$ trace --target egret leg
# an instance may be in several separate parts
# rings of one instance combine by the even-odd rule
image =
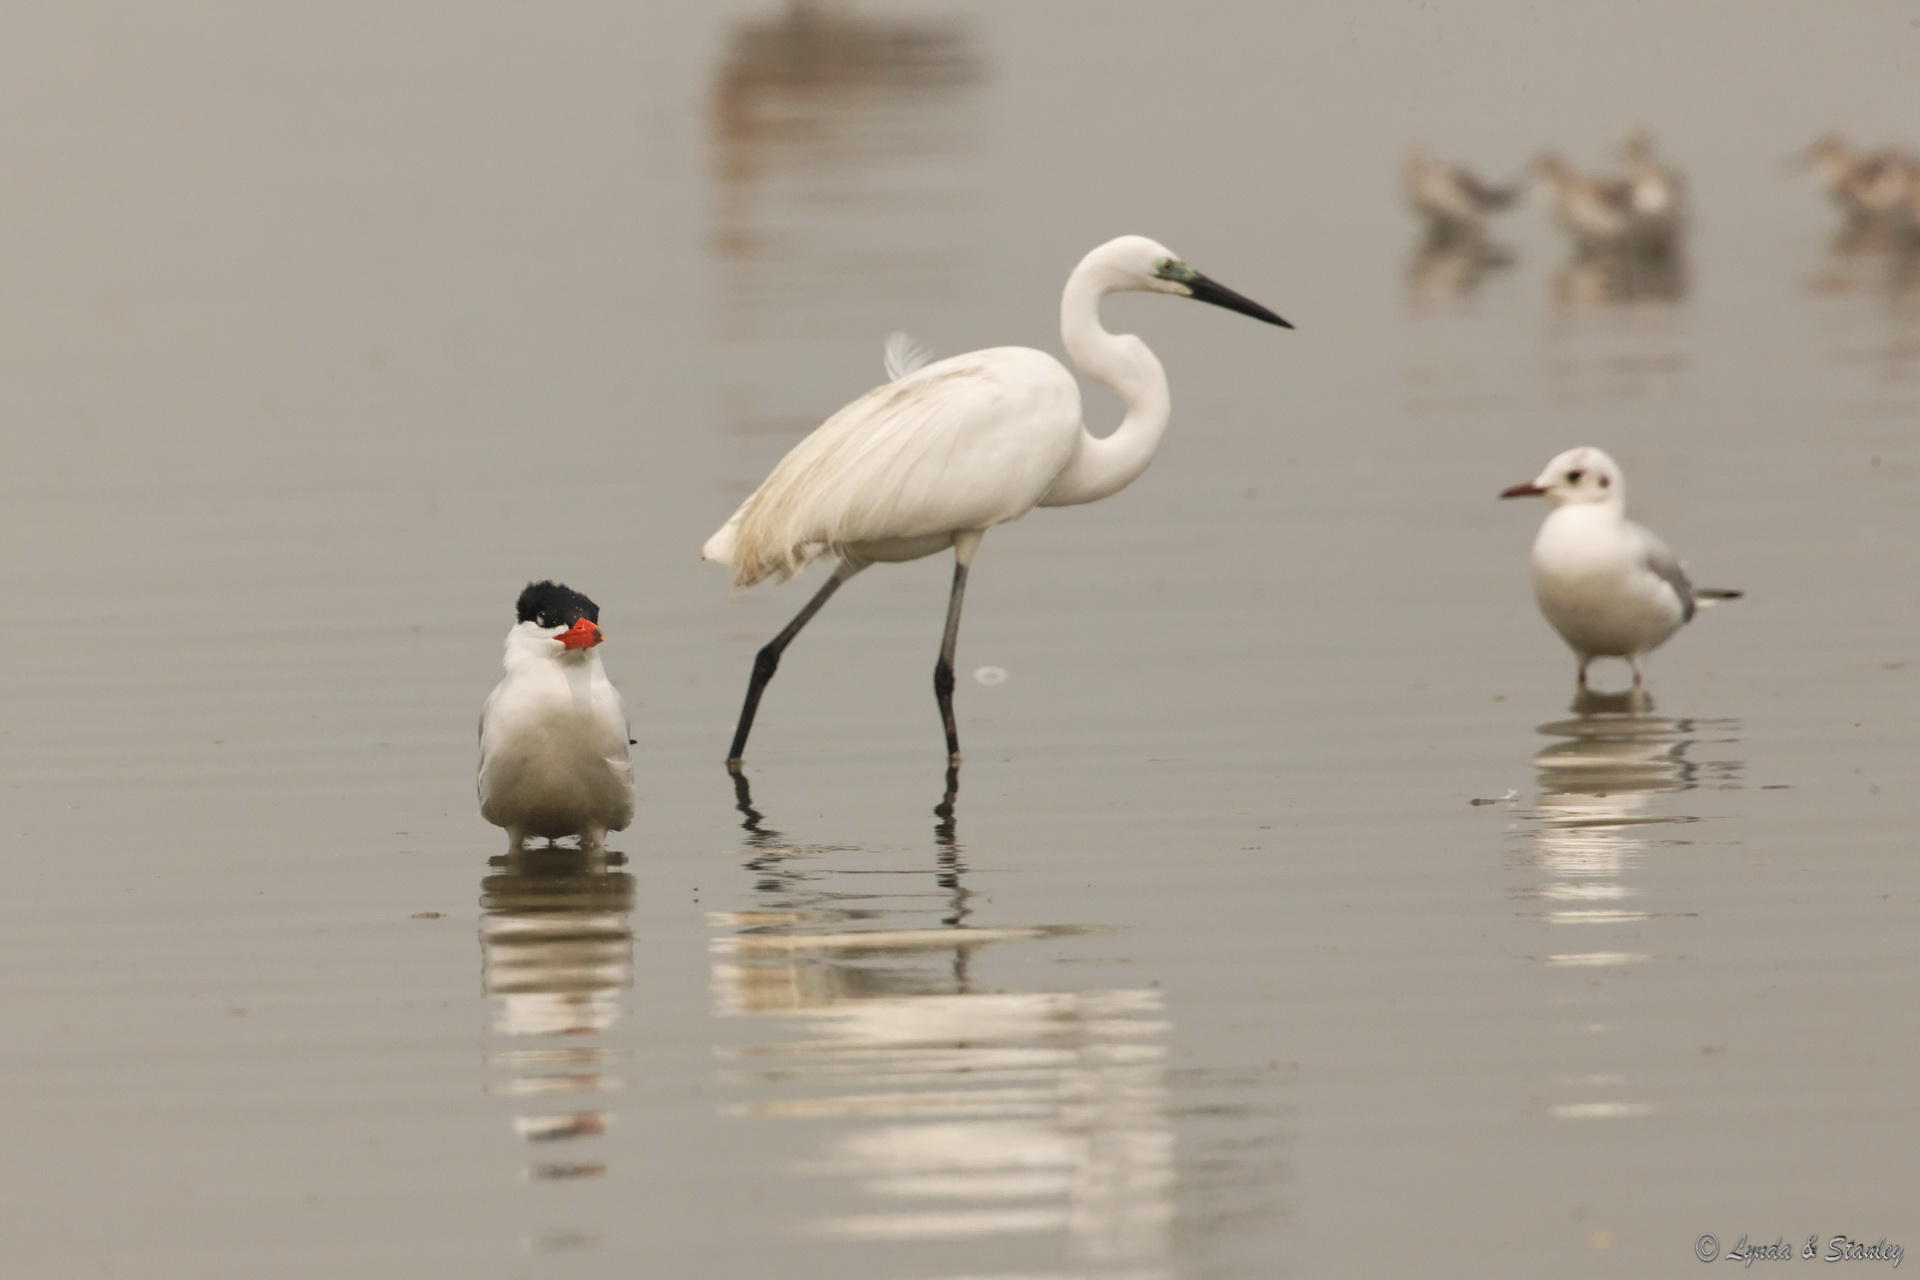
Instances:
[[[950,765],[957,765],[961,758],[952,703],[954,684],[953,662],[964,595],[970,562],[981,541],[982,531],[974,530],[955,535],[955,565],[941,650],[934,671],[934,686],[946,736]]]
[[[757,652],[745,700],[729,750],[727,765],[732,770],[739,766],[763,691],[777,669],[783,650],[844,583],[866,566],[842,559],[829,578],[785,628]]]

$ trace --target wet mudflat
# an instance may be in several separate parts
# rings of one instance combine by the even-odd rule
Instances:
[[[1488,11],[1485,29],[1324,9],[1206,20],[1204,69],[1172,54],[1158,7],[880,5],[807,13],[743,4],[712,13],[335,8],[194,24],[138,9],[49,14],[9,61],[11,196],[0,251],[6,622],[0,760],[11,859],[0,921],[8,1268],[23,1275],[1101,1277],[1686,1271],[1698,1236],[1917,1242],[1915,766],[1920,297],[1911,261],[1830,243],[1831,214],[1779,161],[1828,126],[1893,137],[1920,40],[1897,7],[1757,17],[1735,6],[1608,18]],[[1151,234],[1301,326],[1286,334],[1163,298],[1112,299],[1107,323],[1145,336],[1170,371],[1175,419],[1163,456],[1126,494],[993,531],[974,565],[957,694],[967,760],[950,795],[929,685],[948,564],[876,569],[853,583],[786,656],[738,786],[719,765],[752,654],[810,587],[733,594],[696,548],[794,438],[880,377],[880,339],[903,327],[940,352],[1018,341],[1051,349],[1059,284],[1086,247],[1124,230]],[[519,585],[552,574],[594,593],[634,718],[641,815],[604,861],[540,851],[509,861],[473,808],[473,725]],[[1578,442],[1612,451],[1642,512],[1705,583],[1746,588],[1654,656],[1652,708],[1586,718],[1569,711],[1573,663],[1531,608],[1524,559],[1539,513],[1492,497]],[[1419,257],[1393,182],[1401,146],[1417,138],[1498,169],[1551,142],[1591,160],[1639,123],[1687,168],[1697,209],[1681,272],[1629,299],[1573,262],[1537,207],[1500,225],[1514,263],[1492,271]],[[1630,99],[1593,49],[1636,59]],[[1772,89],[1835,66],[1818,100]]]

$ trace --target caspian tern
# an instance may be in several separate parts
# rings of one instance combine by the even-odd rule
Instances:
[[[600,848],[606,832],[626,828],[634,810],[629,723],[621,695],[606,675],[596,648],[603,641],[597,605],[586,596],[554,581],[531,582],[518,597],[516,622],[505,638],[504,677],[487,699],[480,716],[478,788],[482,817],[508,832],[510,853],[519,849],[527,838],[579,837],[582,848]]]

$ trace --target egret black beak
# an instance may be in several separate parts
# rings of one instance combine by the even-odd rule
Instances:
[[[1272,311],[1197,272],[1185,282],[1192,298],[1228,309],[1280,327],[1292,329],[1293,325]]]
[[[1498,495],[1502,499],[1543,495],[1546,491],[1543,487],[1531,482],[1508,487]]]

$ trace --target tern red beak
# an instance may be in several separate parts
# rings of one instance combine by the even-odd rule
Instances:
[[[1543,487],[1531,482],[1509,486],[1498,495],[1501,499],[1531,496],[1539,496],[1547,492]]]
[[[600,644],[604,640],[604,635],[595,623],[583,617],[576,620],[570,628],[556,637],[566,650],[583,650]]]

